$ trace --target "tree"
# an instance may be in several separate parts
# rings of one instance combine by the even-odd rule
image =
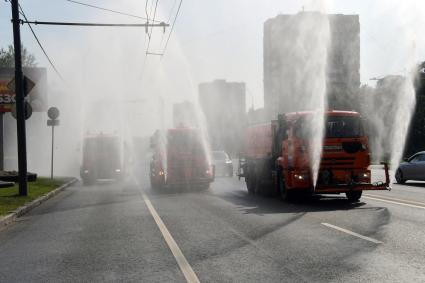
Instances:
[[[13,68],[14,66],[14,49],[13,45],[9,45],[7,49],[1,48],[0,51],[0,67],[8,67]],[[37,65],[36,60],[34,55],[28,52],[28,51],[25,47],[21,46],[22,61],[23,67],[34,67]]]

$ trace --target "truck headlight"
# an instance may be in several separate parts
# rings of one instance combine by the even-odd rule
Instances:
[[[87,170],[82,171],[85,173],[83,174],[88,174],[90,172]]]
[[[361,173],[357,176],[361,179],[365,179],[370,177],[370,173],[368,172],[363,172]]]
[[[306,180],[310,179],[309,178],[308,174],[294,174],[294,178],[297,180],[301,181]]]
[[[116,169],[115,171],[116,173],[120,173],[122,171],[120,169]]]

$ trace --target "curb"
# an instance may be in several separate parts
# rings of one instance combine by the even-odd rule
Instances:
[[[77,178],[73,178],[73,179],[59,187],[48,193],[30,202],[25,204],[22,206],[18,208],[13,212],[1,218],[0,219],[0,230],[14,222],[16,218],[20,217],[41,204],[59,193],[79,180]]]

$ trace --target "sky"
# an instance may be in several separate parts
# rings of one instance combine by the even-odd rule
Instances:
[[[303,10],[345,14],[356,14],[360,15],[361,68],[361,80],[363,84],[373,84],[372,78],[393,74],[406,74],[413,65],[425,60],[425,38],[421,37],[425,24],[425,0],[359,0],[353,1],[341,0],[183,0],[180,12],[164,57],[145,56],[148,41],[144,29],[130,28],[32,26],[46,50],[63,77],[63,81],[53,72],[27,26],[22,26],[22,40],[27,49],[36,56],[39,67],[47,67],[49,88],[48,95],[49,106],[57,106],[61,113],[55,146],[58,159],[69,160],[58,164],[58,174],[69,175],[71,171],[78,175],[82,135],[101,131],[112,133],[118,131],[129,140],[135,136],[149,136],[157,129],[172,126],[172,104],[186,100],[196,103],[198,84],[218,79],[246,83],[248,107],[259,108],[263,106],[263,25],[266,20],[281,14],[295,14]],[[51,21],[118,23],[142,23],[140,20],[78,5],[65,0],[21,0],[20,4],[30,20]],[[49,147],[50,129],[45,125],[46,113],[34,113],[27,123],[29,170],[45,173],[49,171]],[[86,3],[133,14],[145,16],[145,0],[78,0]],[[11,7],[9,2],[0,1],[0,47],[5,47],[12,43]],[[157,19],[168,22],[173,20],[179,0],[159,0]],[[170,27],[164,35],[161,28],[153,29],[149,52],[163,52]],[[202,114],[198,113],[201,128],[205,129]],[[16,152],[13,148],[8,151],[13,162]],[[16,145],[15,134],[11,134],[10,145]],[[13,125],[14,120],[7,114],[6,119]],[[11,169],[17,166],[6,162]],[[149,0],[148,7],[154,2]]]
[[[261,107],[263,103],[262,34],[264,21],[279,14],[293,14],[303,10],[314,10],[321,9],[328,13],[359,14],[361,27],[361,80],[363,84],[372,84],[371,78],[384,76],[390,74],[404,74],[407,70],[407,61],[412,60],[420,61],[425,59],[425,41],[420,37],[425,21],[422,16],[425,11],[425,2],[420,0],[397,1],[393,0],[359,0],[355,1],[341,0],[316,1],[306,0],[223,0],[208,1],[204,0],[184,0],[172,35],[169,49],[162,60],[163,65],[176,61],[171,57],[177,52],[184,59],[186,66],[195,87],[200,82],[224,79],[231,81],[245,82],[247,86],[247,104]],[[138,20],[78,5],[62,0],[21,0],[20,2],[29,19],[51,21],[139,22]],[[79,28],[34,26],[36,33],[59,70],[66,68],[61,57],[78,55],[70,52],[63,54],[64,46],[83,48],[87,44],[88,28]],[[143,16],[145,15],[144,1],[130,0],[113,0],[105,1],[83,0],[87,3]],[[12,43],[12,27],[10,21],[10,4],[4,1],[0,1],[0,46],[4,47]],[[26,26],[22,26],[22,39],[25,46],[35,55],[40,66],[48,66],[47,61]],[[175,7],[175,0],[160,0],[157,19],[167,21]],[[161,52],[162,48],[160,44],[163,35],[161,29],[156,29],[153,34],[154,39],[150,46],[150,51]],[[148,62],[140,62],[140,69],[146,68],[146,72],[151,73],[149,62],[157,59],[148,58]],[[140,36],[146,49],[146,37],[143,30],[131,34],[136,37]],[[109,29],[111,38],[120,30]],[[49,70],[49,78],[56,76]],[[177,73],[180,67],[175,67]]]

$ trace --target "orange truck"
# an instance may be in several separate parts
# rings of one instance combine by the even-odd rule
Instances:
[[[178,186],[192,186],[209,187],[210,183],[214,180],[214,169],[208,156],[207,151],[204,145],[200,131],[195,128],[189,128],[181,127],[167,130],[164,138],[158,130],[151,138],[151,147],[153,151],[152,159],[150,163],[150,178],[152,187],[155,188]]]
[[[96,134],[86,135],[83,140],[83,150],[82,163],[80,169],[80,175],[85,185],[90,185],[101,179],[112,179],[116,180],[120,179],[124,176],[123,159],[123,145],[120,137],[116,135],[100,133],[101,134]]]
[[[239,176],[245,178],[247,188],[249,193],[265,193],[280,194],[283,199],[290,199],[295,193],[318,194],[338,194],[345,193],[348,199],[353,202],[359,201],[363,190],[389,190],[389,181],[388,166],[384,163],[386,182],[371,182],[370,155],[368,139],[364,132],[360,113],[349,111],[329,111],[325,113],[323,145],[316,182],[314,182],[310,159],[309,138],[306,132],[307,124],[316,112],[291,112],[277,117],[279,118],[268,123],[249,126],[246,130],[244,149],[240,159]]]

